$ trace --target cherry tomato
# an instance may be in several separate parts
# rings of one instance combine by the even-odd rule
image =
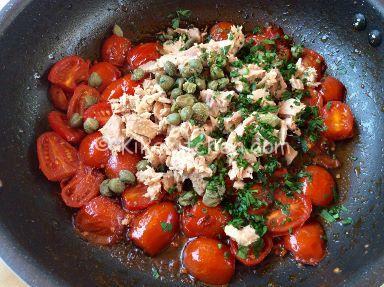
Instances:
[[[79,163],[78,157],[77,150],[56,133],[54,132],[46,132],[39,136],[37,140],[37,152],[39,163],[39,167],[48,180],[53,181],[59,181],[74,175],[78,167]]]
[[[273,242],[271,237],[267,235],[266,235],[262,238],[263,242],[263,245],[261,249],[257,254],[255,257],[253,245],[249,247],[248,253],[246,258],[243,258],[238,255],[237,256],[238,250],[238,246],[237,242],[236,242],[231,239],[230,242],[230,248],[231,252],[236,258],[236,259],[242,263],[247,266],[253,266],[258,264],[264,260],[271,251],[273,246]]]
[[[107,245],[116,243],[123,238],[124,226],[122,222],[125,218],[125,212],[121,209],[119,205],[110,199],[105,197],[100,196],[93,199],[78,212],[74,219],[74,225],[81,235],[82,237],[91,242],[96,244]]]
[[[136,245],[142,249],[151,256],[154,256],[163,250],[171,243],[179,228],[179,216],[175,206],[169,202],[164,202],[152,206],[132,220],[132,226],[129,232],[129,236],[135,245]]]
[[[322,109],[321,114],[325,125],[327,129],[322,133],[327,139],[336,141],[345,139],[349,138],[353,136],[354,126],[354,118],[352,112],[347,104],[337,101],[328,102]]]
[[[111,154],[106,142],[104,141],[100,132],[96,132],[86,136],[82,141],[79,147],[79,157],[83,163],[89,166],[97,168],[103,167],[107,162]]]
[[[312,67],[316,69],[317,75],[317,80],[321,79],[326,69],[326,66],[324,58],[321,55],[314,51],[310,49],[304,48],[303,50],[302,59],[302,63],[304,67]]]
[[[278,201],[280,204],[275,207],[266,217],[266,224],[272,236],[279,236],[283,235],[288,234],[290,230],[302,226],[309,217],[311,213],[312,209],[311,201],[307,196],[300,194],[295,193],[294,195],[290,197],[285,194],[282,190],[276,190],[274,194],[275,201]]]
[[[314,88],[308,88],[309,93],[309,97],[305,97],[304,99],[304,103],[307,105],[312,106],[317,106],[319,109],[320,110],[323,106],[324,103],[323,98],[319,92]]]
[[[116,66],[123,66],[124,63],[128,52],[131,47],[131,42],[126,38],[115,35],[112,35],[104,41],[101,52],[102,57],[103,61],[109,62],[110,63]]]
[[[270,198],[268,190],[265,188],[263,188],[261,184],[254,184],[250,189],[254,191],[253,193],[252,193],[254,197],[265,204],[257,208],[255,207],[249,209],[249,214],[258,215],[262,215],[267,211],[269,206],[272,202],[271,198]]]
[[[267,51],[276,48],[278,53],[279,57],[288,61],[291,57],[291,52],[289,46],[289,40],[285,39],[285,35],[281,27],[274,26],[268,26],[263,29],[260,33],[252,35],[246,36],[246,42],[254,46],[263,45]],[[270,45],[266,40],[272,40],[276,43]]]
[[[287,249],[291,251],[294,256],[295,260],[305,264],[312,265],[316,265],[324,258],[325,254],[325,248],[324,231],[321,225],[317,222],[308,223],[297,229],[291,234],[284,237],[284,244]]]
[[[325,103],[329,101],[343,101],[345,98],[346,93],[346,89],[344,85],[337,79],[333,77],[329,76],[328,76],[323,79],[323,80],[320,87],[320,93],[324,99]]]
[[[83,84],[81,85],[80,85],[76,88],[72,97],[70,100],[67,112],[67,118],[70,119],[74,113],[78,113],[82,116],[84,112],[88,107],[87,106],[87,96],[88,98],[93,97],[96,101],[98,100],[100,96],[99,92],[95,89],[89,86]]]
[[[82,130],[70,127],[68,124],[67,117],[66,115],[60,112],[56,111],[53,111],[48,114],[48,121],[50,126],[53,130],[67,141],[73,144],[78,144],[81,140],[85,135],[85,134]]]
[[[54,107],[63,111],[66,111],[68,107],[68,100],[66,95],[62,88],[56,85],[51,85],[49,89],[50,99]]]
[[[302,178],[303,187],[303,191],[306,196],[310,198],[313,205],[318,206],[328,206],[333,200],[333,191],[335,188],[335,184],[334,180],[332,176],[325,168],[314,165],[306,167],[306,171],[309,173],[309,177]]]
[[[279,168],[275,170],[272,176],[272,179],[275,181],[281,181],[284,177],[284,176],[288,174],[288,170],[285,168]]]
[[[314,156],[313,160],[312,160],[314,164],[319,165],[323,167],[328,169],[332,169],[340,167],[340,161],[337,159],[330,156],[326,154],[321,154]]]
[[[277,47],[277,54],[279,58],[283,60],[288,61],[292,58],[292,53],[290,47],[284,46],[286,45],[278,44]]]
[[[84,122],[87,118],[92,118],[96,119],[99,123],[99,127],[103,127],[112,115],[112,111],[111,106],[108,102],[101,102],[94,105],[93,105],[83,112],[83,118]]]
[[[210,35],[213,40],[218,41],[226,40],[228,39],[228,35],[230,32],[233,25],[233,23],[227,22],[219,22],[217,23],[211,27],[210,31]]]
[[[117,80],[121,75],[121,73],[118,68],[117,68],[113,65],[111,63],[105,62],[100,62],[95,64],[91,67],[89,71],[89,75],[90,75],[94,72],[98,74],[102,81],[101,85],[96,89],[100,92],[101,92],[112,82]]]
[[[127,59],[129,67],[133,70],[142,65],[150,61],[153,61],[157,59],[161,56],[159,52],[159,46],[157,43],[153,42],[148,42],[150,43],[146,43],[140,44],[133,48],[128,52]]]
[[[231,254],[230,249],[227,245],[222,243],[218,240],[204,237],[199,237],[187,243],[186,247],[184,248],[182,260],[183,260],[183,264],[189,273],[197,279],[207,284],[220,285],[228,284],[230,281],[235,271],[235,257]]]
[[[120,152],[116,154],[112,154],[108,160],[108,161],[105,167],[105,171],[106,175],[110,178],[113,178],[118,177],[120,171],[123,170],[128,170],[132,172],[132,173],[136,173],[137,169],[136,166],[138,162],[142,159],[141,155],[127,152],[128,151],[123,151],[125,152]]]
[[[131,74],[128,74],[123,77],[111,83],[103,92],[101,96],[100,101],[107,101],[111,99],[117,99],[121,97],[124,93],[126,94],[133,95],[134,93],[134,88],[142,83],[139,81],[133,81],[131,78]]]
[[[250,35],[246,37],[245,42],[251,45],[256,46],[263,45],[264,47],[264,40],[266,40],[267,39],[265,35],[261,34],[257,34],[255,35]],[[270,49],[274,46],[270,45],[268,46],[266,46]]]
[[[225,235],[224,230],[224,226],[228,223],[230,219],[230,215],[220,206],[214,207],[207,207],[200,199],[196,204],[191,207],[185,208],[181,218],[182,222],[182,229],[184,234],[188,237],[193,237],[202,236],[215,238],[223,238]]]
[[[68,56],[64,58],[56,63],[54,65],[49,72],[48,79],[51,83],[56,85],[60,87],[66,91],[72,92],[76,87],[76,85],[83,81],[87,81],[88,75],[89,63],[85,61],[79,56],[74,55],[72,56]]]
[[[75,175],[70,179],[65,179],[60,183],[61,187],[61,196],[64,202],[67,206],[75,208],[79,208],[85,205],[92,199],[99,195],[99,186],[104,179],[104,175],[100,172],[92,168],[85,166],[80,166]]]
[[[128,211],[136,211],[143,210],[154,204],[158,203],[162,198],[164,196],[164,192],[161,192],[158,196],[158,198],[153,200],[149,197],[145,196],[145,195],[147,191],[147,186],[143,184],[139,183],[134,186],[129,186],[131,187],[126,188],[121,197],[122,201],[123,208],[127,210]]]

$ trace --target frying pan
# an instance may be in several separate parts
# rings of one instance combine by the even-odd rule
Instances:
[[[219,1],[129,0],[106,1],[100,0],[75,1],[47,0],[33,1],[10,1],[0,16],[0,178],[3,186],[0,190],[0,256],[31,286],[186,286],[190,283],[185,276],[180,278],[165,269],[160,269],[161,281],[151,275],[152,261],[147,258],[135,260],[139,251],[127,252],[125,245],[109,248],[95,247],[81,240],[75,233],[71,224],[72,211],[65,207],[59,198],[57,184],[49,183],[38,170],[35,144],[36,136],[48,129],[46,115],[52,108],[47,97],[47,71],[52,64],[63,56],[76,53],[92,59],[97,56],[102,39],[108,35],[114,23],[119,23],[129,38],[137,42],[147,40],[155,33],[169,25],[169,14],[179,8],[192,10],[191,22],[200,27],[211,24],[218,20],[227,20],[243,24],[249,31],[257,24],[273,22],[281,26],[298,41],[324,55],[328,64],[328,73],[337,77],[347,86],[349,103],[356,117],[358,133],[354,140],[339,144],[338,154],[343,160],[343,166],[335,172],[341,175],[338,185],[348,211],[344,214],[353,218],[353,224],[348,226],[335,223],[326,227],[328,239],[328,255],[318,267],[303,267],[293,262],[289,257],[282,259],[270,257],[266,262],[255,268],[246,268],[238,264],[233,286],[333,286],[380,286],[384,281],[384,236],[383,232],[384,198],[382,177],[384,169],[383,151],[384,121],[384,45],[373,49],[368,43],[368,30],[375,28],[384,31],[384,1],[350,1],[342,0],[310,1],[306,0],[280,1],[223,0]],[[352,24],[354,13],[363,13],[367,19],[367,30],[360,32],[353,30]],[[168,262],[166,258],[157,258],[154,262]]]

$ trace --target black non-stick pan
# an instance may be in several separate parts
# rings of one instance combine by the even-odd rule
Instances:
[[[282,259],[270,257],[267,262],[256,268],[245,268],[238,263],[236,275],[232,282],[233,286],[331,286],[380,286],[384,281],[384,198],[382,177],[384,170],[384,45],[374,48],[368,44],[368,32],[372,29],[384,30],[384,2],[354,0],[290,1],[223,0],[219,1],[197,0],[192,1],[97,0],[77,1],[65,0],[11,1],[0,14],[0,177],[2,184],[0,191],[0,256],[31,286],[181,286],[188,284],[160,269],[161,282],[151,275],[151,261],[145,258],[141,264],[132,264],[135,254],[128,253],[123,245],[111,249],[92,246],[79,238],[71,226],[71,212],[58,198],[58,185],[46,181],[38,169],[35,144],[36,137],[47,129],[46,114],[52,108],[47,97],[47,71],[54,62],[66,55],[76,53],[89,58],[96,58],[102,40],[109,33],[114,23],[118,23],[132,41],[144,40],[169,25],[169,14],[179,8],[192,9],[192,23],[201,27],[211,24],[218,20],[227,20],[242,24],[250,31],[258,23],[274,22],[281,26],[298,41],[324,55],[328,65],[328,73],[341,79],[348,89],[347,99],[356,117],[358,133],[354,140],[339,145],[339,155],[343,160],[343,166],[335,172],[341,175],[338,183],[349,211],[344,214],[353,218],[353,224],[348,226],[335,223],[326,227],[328,239],[328,255],[318,267],[301,267],[288,257]],[[367,28],[363,31],[353,30],[354,13],[363,13],[367,20]]]

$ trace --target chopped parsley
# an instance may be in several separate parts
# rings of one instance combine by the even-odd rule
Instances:
[[[173,228],[172,224],[170,223],[164,222],[159,223],[161,224],[161,227],[164,232],[171,232]]]
[[[190,17],[192,13],[191,10],[181,9],[180,9],[175,12],[175,13],[170,15],[170,17],[176,17],[171,20],[173,30],[179,28],[181,19],[182,20],[185,20],[189,18]]]
[[[157,268],[153,266],[151,269],[152,273],[152,276],[156,279],[158,279],[160,276],[159,272]]]

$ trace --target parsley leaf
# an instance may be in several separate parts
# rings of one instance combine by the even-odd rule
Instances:
[[[161,222],[160,224],[162,228],[163,231],[166,232],[171,232],[173,228],[172,224],[170,223],[165,222]]]

